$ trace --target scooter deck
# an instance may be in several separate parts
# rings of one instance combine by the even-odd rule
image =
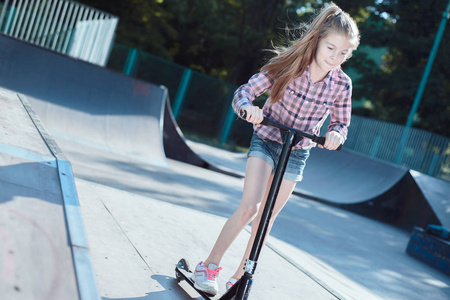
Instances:
[[[198,292],[203,298],[208,300],[216,298],[213,296],[197,289],[196,289],[194,285],[194,281],[191,278],[191,277],[193,273],[189,271],[185,270],[181,268],[177,265],[175,269],[178,281],[180,281],[184,280]]]
[[[229,300],[233,299],[236,294],[237,289],[239,281],[230,288],[226,293],[221,296],[217,295],[218,296],[213,296],[195,288],[194,284],[195,284],[191,277],[193,273],[188,269],[188,264],[185,260],[181,260],[179,264],[176,265],[175,272],[177,280],[180,282],[184,280],[196,291],[205,299],[210,300]]]

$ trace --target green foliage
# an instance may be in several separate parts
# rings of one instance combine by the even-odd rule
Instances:
[[[121,0],[81,0],[77,2],[83,3],[115,15],[119,17],[119,23],[116,32],[116,42],[131,47],[136,48],[141,51],[149,52],[165,59],[173,59],[167,47],[170,40],[175,38],[178,34],[172,24],[173,20],[178,16],[173,15],[162,7],[161,0],[129,0],[125,1]]]
[[[117,15],[120,19],[117,31],[117,42],[152,54],[237,85],[242,84],[261,67],[270,54],[263,50],[271,48],[272,41],[276,44],[285,42],[285,28],[309,20],[317,8],[321,7],[328,1],[281,0],[160,0],[81,0],[86,4]],[[352,77],[354,84],[354,98],[371,101],[372,105],[368,108],[355,110],[356,113],[367,115],[382,120],[405,124],[431,49],[447,0],[336,0],[335,2],[355,19],[361,31],[361,47],[343,67]],[[450,29],[446,28],[417,116],[415,125],[449,137],[450,117],[450,55],[448,50],[450,46]],[[370,53],[381,47],[386,50],[380,63]]]
[[[389,48],[385,56],[381,69],[374,74],[365,73],[360,83],[363,89],[367,89],[373,92],[368,98],[372,99],[375,109],[371,112],[371,116],[388,121],[405,124],[414,99],[432,47],[447,1],[433,0],[417,0],[413,2],[401,1],[382,1],[383,4],[381,8],[395,18],[395,23],[390,24],[378,25],[381,30],[379,36],[382,41],[381,45],[385,45]],[[448,52],[450,44],[450,31],[448,27],[443,37],[417,114],[415,118],[415,126],[420,127],[449,137],[450,115],[450,100],[448,96],[450,91],[450,58]],[[375,36],[371,36],[370,43],[375,46],[380,45]],[[377,34],[364,26],[368,34]],[[371,20],[370,23],[379,24],[380,20],[375,21]]]

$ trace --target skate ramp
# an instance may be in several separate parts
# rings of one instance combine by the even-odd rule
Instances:
[[[144,299],[177,297],[184,294],[174,282],[173,265],[186,251],[181,245],[194,245],[189,251],[196,261],[202,258],[205,248],[217,234],[211,231],[213,227],[220,231],[220,224],[215,215],[200,225],[205,234],[192,234],[192,226],[188,221],[197,226],[202,213],[196,214],[200,210],[229,215],[238,205],[243,181],[170,160],[171,169],[157,167],[159,160],[150,152],[148,157],[134,156],[126,147],[113,154],[115,145],[104,139],[99,142],[94,138],[86,139],[81,136],[64,137],[64,131],[74,130],[69,126],[80,124],[72,121],[64,130],[58,131],[58,124],[59,112],[68,118],[74,113],[84,112],[84,129],[97,128],[91,122],[96,121],[103,126],[109,126],[104,111],[105,107],[97,106],[100,112],[90,111],[91,103],[75,107],[66,102],[63,111],[58,111],[58,99],[49,102],[36,97],[36,104],[50,103],[48,107],[42,104],[42,110],[59,136],[70,153],[75,172],[77,166],[83,176],[89,177],[88,182],[78,178],[80,199],[84,205],[88,235],[90,230],[93,252],[94,266],[98,266],[98,277],[103,299],[131,298]],[[267,274],[267,280],[255,282],[256,295],[284,295],[288,298],[298,291],[298,297],[307,294],[312,299],[336,298],[332,295],[322,295],[327,285],[341,293],[348,293],[349,297],[337,297],[341,299],[373,299],[368,291],[351,282],[362,280],[364,285],[392,299],[397,295],[406,299],[428,299],[430,294],[437,299],[448,299],[448,281],[431,270],[400,255],[407,240],[404,233],[384,224],[311,201],[293,197],[277,222],[285,225],[274,228],[274,236],[286,241],[273,248],[284,253],[264,261],[272,261],[274,267],[269,263],[261,264],[262,274]],[[34,154],[35,141],[27,136],[11,150],[5,160],[9,161],[21,144],[26,148],[23,159],[47,163],[48,152]],[[318,278],[317,283],[307,283],[308,279],[297,281],[293,292],[292,281],[285,281],[278,290],[272,282],[270,270],[278,269],[277,273],[282,274],[287,267],[292,274],[288,277],[298,279],[302,272],[308,277]],[[19,171],[18,176],[29,180],[47,176],[43,172],[31,177],[24,177]],[[16,59],[16,68],[29,68],[12,55],[6,59]],[[20,75],[39,77],[32,74],[41,70],[28,69]],[[5,140],[17,135],[15,128],[11,127]],[[203,243],[197,244],[198,236],[211,236]],[[158,200],[173,201],[177,206],[166,205]],[[340,270],[345,274],[331,272],[327,265]],[[219,155],[223,152],[209,149],[206,153]],[[32,207],[33,211],[43,215],[47,211]],[[298,253],[302,246],[309,247],[307,253]],[[21,286],[11,283],[9,287],[17,291]],[[30,198],[38,192],[31,190],[25,197]],[[194,211],[179,209],[181,205],[191,207]],[[24,88],[17,77],[16,89]],[[143,159],[147,161],[157,161],[153,165],[142,163]],[[341,249],[339,255],[329,249]],[[77,87],[96,89],[93,85]],[[310,287],[314,292],[305,291],[304,286]],[[1,71],[0,76],[8,76],[8,72]],[[92,155],[95,151],[97,161],[93,162]],[[43,185],[45,194],[51,189]],[[166,226],[157,220],[167,222],[171,226]],[[83,277],[78,280],[90,281],[88,277]],[[21,192],[16,191],[14,201]],[[129,98],[124,98],[122,103],[127,103]],[[70,79],[63,83],[70,86]],[[346,273],[353,280],[346,280]],[[303,234],[297,235],[299,227]],[[399,269],[407,271],[398,274]],[[188,141],[188,149],[193,145]],[[31,167],[23,172],[31,172]],[[66,299],[57,296],[53,299]],[[6,77],[5,82],[12,84]],[[42,145],[44,150],[50,147]],[[318,256],[317,261],[312,255]]]
[[[175,120],[171,109],[167,91],[165,87],[153,85],[107,69],[68,57],[4,36],[0,35],[0,56],[4,63],[0,65],[1,86],[25,94],[36,111],[54,137],[69,140],[78,144],[139,159],[146,163],[167,167],[166,157],[234,176],[241,177],[227,167],[208,162],[192,150]]]
[[[409,172],[415,183],[423,196],[430,204],[437,217],[441,223],[441,225],[449,229],[450,229],[450,186],[449,182],[436,178],[426,175],[416,171],[410,170]]]
[[[70,165],[37,119],[26,103],[23,103],[17,94],[0,88],[0,154],[0,299],[99,299],[91,264],[88,247],[80,215],[78,201]]]
[[[407,170],[380,162],[343,150],[339,152],[335,151],[330,151],[318,148],[312,149],[305,168],[303,181],[297,184],[294,193],[327,202],[339,204],[354,204],[369,201],[382,195],[390,190],[407,174]],[[236,176],[244,176],[245,172],[246,157],[246,153],[233,153],[225,150],[212,147],[199,143],[188,141],[188,144],[200,157],[211,165],[218,167],[225,168],[235,173]]]
[[[295,191],[307,196],[320,199],[324,201],[342,204],[352,204],[371,200],[383,194],[388,191],[405,176],[407,170],[377,161],[346,151],[330,151],[318,148],[311,149],[311,154],[304,172],[304,180],[297,187]]]
[[[339,152],[313,148],[305,169],[303,181],[296,185],[294,194],[306,197],[338,207],[410,230],[415,226],[426,227],[427,224],[449,224],[450,220],[449,197],[450,191],[450,183],[427,176],[414,171],[371,159],[358,154],[343,150]],[[190,141],[188,143],[199,156],[212,165],[226,167],[233,170],[236,175],[244,175],[246,158],[245,154],[232,153]]]
[[[164,148],[166,156],[173,159],[191,164],[197,166],[206,168],[210,165],[200,157],[187,145],[187,141],[177,123],[173,115],[171,107],[167,96],[165,103],[165,108],[163,126],[164,126],[163,133]]]
[[[164,115],[164,126],[163,130],[164,140],[164,147],[165,153],[168,158],[173,159],[208,169],[238,178],[244,178],[245,163],[244,154],[235,154],[222,149],[210,147],[202,144],[187,140],[178,125],[173,115],[169,99],[167,96],[166,107]],[[222,163],[225,157],[226,163]],[[220,156],[220,159],[215,159]]]
[[[245,169],[245,154],[236,154],[187,141],[172,116],[166,89],[128,77],[116,72],[70,58],[0,35],[0,52],[2,59],[0,66],[1,85],[25,94],[52,134],[58,139],[70,140],[72,144],[67,151],[83,146],[102,151],[119,154],[159,166],[167,167],[166,157],[171,158],[238,177],[242,177]],[[408,219],[417,225],[436,220],[434,205],[426,202],[442,200],[422,196],[424,191],[433,189],[421,186],[415,194],[408,192],[407,186],[415,186],[414,178],[404,169],[367,158],[347,151],[335,152],[315,148],[312,152],[306,166],[304,181],[296,186],[294,193],[391,222]],[[413,204],[427,208],[427,217],[420,216],[420,223],[402,215],[402,211]],[[449,211],[439,215],[439,220],[448,219]]]
[[[227,216],[238,206],[243,184],[242,180],[172,160],[169,170],[134,160],[111,172],[107,185],[77,178],[76,183],[93,262],[100,293],[103,299],[199,299],[192,290],[186,293],[174,279],[174,264],[182,257],[187,257],[192,263],[202,259],[227,218],[217,216],[217,212],[226,212]],[[404,250],[408,236],[392,227],[312,201],[299,198],[294,196],[278,219],[267,247],[263,252],[252,294],[256,299],[301,297],[308,294],[308,299],[391,299],[399,298],[415,299],[448,299],[447,278],[406,255],[397,255]],[[13,126],[1,141],[16,141],[13,147],[24,146],[23,155],[28,161],[51,162],[48,144],[39,143],[40,138],[22,134]],[[224,259],[224,270],[219,279],[222,292],[224,283],[234,270],[250,233],[245,230]],[[139,194],[111,187],[112,182],[130,179],[138,185]],[[85,146],[81,144],[80,156],[71,163],[84,166],[83,161],[89,162]],[[51,294],[46,298],[28,294],[18,299],[67,299],[57,294]],[[288,274],[291,280],[278,282],[273,280],[273,274]],[[25,180],[45,181],[44,173],[34,174]],[[31,203],[29,209],[47,216],[35,204]],[[15,118],[0,125],[22,123],[26,122]],[[160,201],[161,195],[171,196],[171,204]],[[98,166],[94,165],[83,171],[92,173]],[[36,190],[30,190],[26,197],[36,196]],[[53,285],[62,288],[64,282],[58,281]],[[8,106],[5,112],[17,116]],[[41,262],[33,262],[32,267],[39,268]],[[66,291],[65,296],[73,296],[72,291]],[[35,281],[45,288],[39,277]],[[395,270],[405,270],[400,276]],[[24,285],[10,285],[12,289]],[[49,186],[42,186],[47,193]],[[214,206],[203,204],[216,202]],[[303,234],[297,235],[300,227]],[[2,291],[1,296],[10,296]],[[25,230],[23,226],[14,230]],[[192,228],[198,228],[194,235]],[[141,172],[148,167],[149,172]],[[201,212],[205,209],[211,213]],[[147,189],[149,194],[143,194]]]
[[[422,174],[418,172],[376,160],[345,150],[338,152],[316,148],[312,151],[306,167],[304,180],[296,186],[295,193],[302,195],[376,219],[410,230],[416,225],[423,228],[430,224],[438,224],[448,227],[450,223],[450,182],[445,181]]]
[[[0,71],[1,86],[25,94],[41,119],[55,137],[63,136],[80,144],[87,144],[92,147],[135,157],[150,163],[167,167],[162,138],[162,126],[167,90],[163,87],[154,85],[81,61],[4,36],[0,34]]]

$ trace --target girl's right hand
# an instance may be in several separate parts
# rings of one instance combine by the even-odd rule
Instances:
[[[253,124],[257,125],[261,123],[262,122],[264,117],[263,114],[263,110],[257,106],[249,105],[243,107],[241,109],[246,111],[246,121]]]

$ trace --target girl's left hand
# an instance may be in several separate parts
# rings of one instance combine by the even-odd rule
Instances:
[[[344,139],[342,136],[342,135],[335,131],[329,131],[331,132],[327,132],[325,136],[325,143],[322,147],[322,145],[319,145],[320,148],[325,148],[329,150],[336,150],[340,145],[344,143]]]

